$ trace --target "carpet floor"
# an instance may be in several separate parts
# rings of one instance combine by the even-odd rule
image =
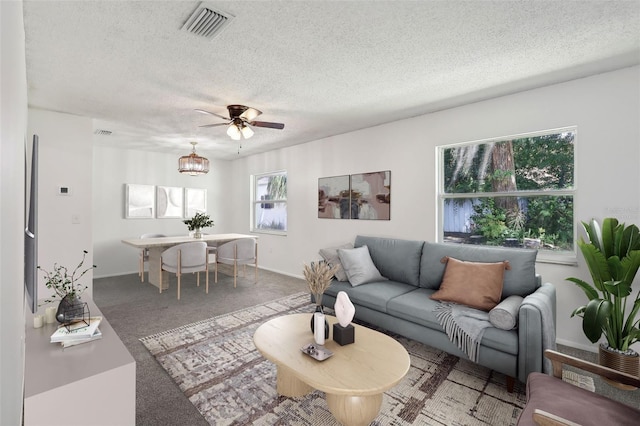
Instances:
[[[323,392],[316,391],[304,397],[292,398],[278,396],[276,392],[276,366],[262,357],[253,344],[253,334],[258,326],[278,316],[302,312],[312,313],[314,309],[306,292],[294,295],[149,336],[141,340],[189,399],[211,425],[301,425],[334,426],[338,424],[328,410]],[[506,391],[505,376],[416,342],[393,335],[410,353],[412,367],[400,384],[385,393],[380,414],[371,425],[514,425],[525,403],[524,387],[518,383],[513,394]]]

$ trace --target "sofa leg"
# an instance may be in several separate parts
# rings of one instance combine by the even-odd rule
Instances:
[[[508,376],[506,378],[506,382],[507,390],[509,393],[513,393],[515,382],[515,378]]]

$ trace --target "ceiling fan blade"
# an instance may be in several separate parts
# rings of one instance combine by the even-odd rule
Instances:
[[[248,123],[251,125],[257,127],[262,127],[276,129],[284,129],[284,124],[282,123],[269,122],[259,121],[255,121]]]
[[[212,115],[226,120],[230,120],[229,118],[222,116],[216,113],[215,113],[200,109],[195,109],[195,111],[205,114]]]
[[[240,118],[242,118],[248,121],[251,121],[263,113],[255,108],[247,107],[246,106],[246,110],[241,114],[240,113]]]
[[[202,125],[198,127],[208,127],[225,126],[229,124],[230,123],[216,123],[214,124]]]

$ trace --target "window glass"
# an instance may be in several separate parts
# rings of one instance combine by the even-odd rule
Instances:
[[[287,231],[287,176],[286,172],[277,172],[254,176],[252,219],[252,230],[281,233]]]
[[[574,178],[574,153],[576,130],[571,128],[530,135],[519,136],[453,146],[440,147],[441,175],[440,195],[441,239],[446,242],[536,248],[548,252],[575,252],[574,235],[575,226],[573,211],[575,191]]]

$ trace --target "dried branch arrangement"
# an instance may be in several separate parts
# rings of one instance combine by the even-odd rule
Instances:
[[[311,265],[304,264],[304,277],[307,282],[309,290],[314,296],[317,304],[321,304],[322,294],[328,289],[331,284],[331,281],[338,267],[330,266],[327,262],[321,261],[319,262],[311,262]]]

